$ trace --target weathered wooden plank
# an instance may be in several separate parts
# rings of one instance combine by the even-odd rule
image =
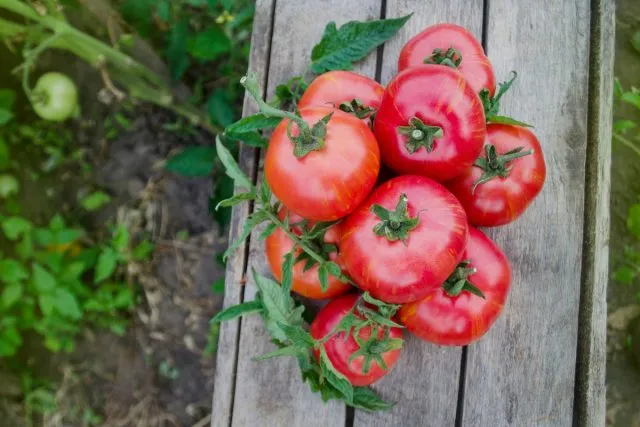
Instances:
[[[590,1],[586,0],[544,0],[524,2],[517,0],[490,0],[488,13],[487,50],[500,82],[513,69],[519,70],[519,80],[504,99],[502,112],[536,125],[535,131],[542,144],[547,164],[547,179],[542,193],[523,216],[512,224],[490,231],[492,236],[509,257],[513,268],[513,287],[503,315],[488,334],[478,343],[469,347],[464,401],[463,426],[570,426],[573,420],[575,369],[582,258],[587,120]],[[549,52],[563,52],[560,57]]]
[[[212,410],[212,427],[230,427],[235,385],[235,375],[240,327],[239,320],[221,323],[216,364]],[[271,39],[273,3],[276,0],[257,0],[256,6],[249,61],[249,70],[258,75],[263,84],[266,82],[269,47]],[[223,306],[228,307],[241,302],[243,289],[241,282],[245,273],[247,245],[243,244],[228,257],[225,279],[225,293]],[[229,241],[233,241],[240,235],[249,212],[249,204],[241,204],[233,208],[231,223]],[[256,167],[256,150],[250,147],[242,145],[240,151],[239,159],[242,169],[250,176],[254,175]],[[255,104],[246,95],[244,103],[243,115],[250,115],[256,112]]]
[[[307,427],[322,426],[341,426],[345,424],[346,413],[344,404],[334,401],[324,404],[319,396],[311,393],[307,384],[303,383],[295,359],[283,358],[260,362],[252,361],[254,357],[274,349],[265,331],[261,320],[257,317],[243,318],[237,369],[233,426],[303,426]],[[309,67],[311,47],[320,39],[326,23],[333,20],[340,24],[353,19],[362,20],[379,18],[381,7],[380,0],[369,0],[361,2],[355,7],[339,0],[328,0],[320,2],[306,0],[302,1],[278,1],[276,5],[274,31],[270,58],[268,93],[273,93],[275,86],[295,75],[304,74]],[[257,238],[261,230],[256,230],[252,236],[249,258],[249,267],[264,275],[271,275],[264,254],[264,242]],[[375,73],[376,57],[372,55],[360,65],[360,71],[371,76]],[[245,300],[252,299],[257,291],[250,277],[245,289]]]
[[[419,426],[453,426],[456,416],[461,360],[461,348],[439,347],[425,343],[406,333],[407,342],[400,359],[390,374],[373,387],[385,398],[399,403],[390,411],[382,413],[372,413],[356,410],[354,427]],[[450,22],[459,24],[469,29],[480,39],[482,35],[483,15],[483,0],[459,0],[453,1],[441,0],[425,2],[418,0],[387,0],[386,17],[402,16],[413,12],[414,14],[397,36],[388,42],[384,48],[381,80],[386,84],[397,72],[397,59],[402,46],[412,37],[427,26],[440,22]]]
[[[615,46],[614,28],[615,20],[615,0],[600,0],[592,3],[591,33],[589,134],[586,165],[585,216],[583,258],[583,278],[580,307],[576,399],[577,426],[593,427],[605,425],[606,403],[605,395],[607,294],[608,272],[609,206],[610,187],[612,106],[613,99],[613,69]]]

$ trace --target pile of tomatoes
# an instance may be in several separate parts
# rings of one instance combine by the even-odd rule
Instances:
[[[346,275],[330,276],[325,290],[321,285],[318,266],[306,263],[303,256],[297,256],[293,269],[293,291],[309,299],[331,299],[311,324],[311,337],[320,340],[334,367],[356,386],[368,385],[383,376],[399,357],[400,348],[375,347],[376,341],[402,337],[402,328],[390,326],[376,328],[366,325],[344,336],[344,332],[325,339],[361,299],[353,285],[384,303],[399,306],[392,319],[420,339],[440,345],[468,345],[486,333],[503,309],[511,284],[511,267],[503,251],[478,228],[505,225],[520,217],[541,190],[547,173],[540,143],[528,127],[502,123],[487,123],[486,101],[496,93],[496,80],[490,63],[479,41],[466,29],[447,23],[426,28],[403,47],[398,62],[399,71],[386,88],[370,78],[349,71],[330,71],[314,79],[298,103],[300,117],[309,125],[302,132],[298,122],[284,119],[271,135],[265,162],[265,178],[282,205],[281,218],[287,217],[293,233],[302,233],[301,227],[338,220],[320,235],[314,248],[339,266]],[[279,228],[266,239],[267,258],[276,279],[282,280],[282,259],[292,251],[301,254],[285,231]]]

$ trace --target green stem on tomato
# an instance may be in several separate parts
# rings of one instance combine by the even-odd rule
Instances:
[[[260,112],[268,116],[283,118],[287,118],[295,122],[301,129],[308,128],[308,126],[301,117],[291,112],[278,109],[267,104],[262,98],[261,90],[255,76],[251,75],[246,75],[239,81],[251,96],[258,106]]]
[[[327,261],[320,255],[311,248],[305,243],[282,222],[277,215],[272,212],[268,209],[265,209],[270,220],[282,229],[294,243],[295,245],[300,247],[303,250],[317,262],[321,265]]]
[[[636,154],[640,157],[640,148],[635,144],[631,141],[624,137],[618,133],[614,132],[613,134],[613,138],[627,147],[632,150]]]

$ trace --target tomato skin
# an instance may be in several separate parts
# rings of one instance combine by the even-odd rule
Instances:
[[[389,303],[406,303],[421,299],[440,286],[453,271],[460,260],[467,240],[468,226],[465,212],[454,196],[441,185],[429,178],[413,175],[404,175],[390,180],[376,188],[366,201],[341,224],[340,259],[346,271],[361,289],[369,292],[376,298]],[[373,204],[378,204],[388,209],[393,209],[402,193],[407,194],[409,214],[413,217],[419,215],[419,225],[410,231],[406,245],[401,241],[390,241],[375,234],[372,229],[381,221],[370,209]]]
[[[287,134],[287,126],[290,120],[285,119],[276,128],[271,137],[265,160],[265,172],[266,178],[275,196],[292,212],[312,221],[331,221],[339,219],[351,212],[364,200],[376,181],[380,167],[380,155],[377,143],[372,132],[363,122],[352,115],[325,107],[314,107],[299,110],[302,117],[310,126],[332,112],[334,114],[328,124],[324,148],[311,152],[302,158],[297,158],[294,154],[294,147]],[[292,135],[298,135],[298,128],[294,123],[291,127]]]
[[[336,297],[352,289],[351,285],[342,282],[334,276],[329,275],[327,292],[323,292],[319,279],[317,265],[304,272],[305,261],[294,264],[292,290],[298,294],[311,299],[324,299]],[[282,267],[283,257],[293,249],[293,242],[287,234],[279,227],[265,239],[266,256],[272,272],[278,282],[282,282]],[[325,232],[324,243],[339,243],[339,223]],[[296,223],[302,220],[300,216],[290,213],[289,218],[290,223]],[[282,207],[278,214],[281,219],[285,218],[287,210]],[[337,253],[331,253],[330,257],[333,261],[337,261]],[[293,230],[296,234],[300,234],[301,230],[294,227]],[[294,254],[294,258],[302,251],[298,249]]]
[[[363,370],[364,364],[364,357],[360,356],[353,359],[351,363],[348,362],[349,357],[359,349],[359,347],[352,334],[345,340],[343,331],[329,338],[323,345],[329,359],[335,368],[347,378],[353,386],[368,386],[387,374],[399,357],[401,349],[397,349],[385,352],[381,355],[388,369],[386,371],[373,360],[369,372],[365,374]],[[329,302],[318,314],[311,325],[310,332],[312,337],[317,340],[321,339],[331,332],[340,321],[351,309],[357,302],[360,297],[358,294],[352,293],[337,298]],[[366,341],[371,335],[372,331],[370,325],[361,329],[358,337]],[[389,338],[402,338],[402,328],[389,328]],[[382,338],[386,330],[379,328],[378,337]],[[319,360],[319,350],[314,349],[314,356]]]
[[[55,72],[50,72],[43,75],[38,79],[34,88],[33,93],[36,98],[32,103],[33,108],[37,115],[46,120],[60,122],[64,121],[72,117],[78,107],[78,94],[76,85],[70,78],[63,74]],[[37,99],[40,97],[44,99]]]
[[[384,93],[384,87],[374,80],[362,75],[353,72],[345,71],[330,71],[319,76],[312,81],[298,103],[298,108],[304,108],[314,106],[322,106],[334,108],[338,108],[342,102],[350,102],[355,99],[361,101],[364,106],[378,110]],[[364,122],[369,123],[368,117]]]
[[[479,168],[474,166],[446,185],[454,194],[465,208],[470,224],[489,227],[503,225],[511,222],[516,219],[522,214],[541,191],[546,177],[546,168],[541,145],[531,130],[520,126],[497,124],[488,124],[487,129],[487,142],[495,146],[498,154],[503,154],[515,148],[522,147],[526,150],[533,149],[532,154],[513,160],[509,164],[511,170],[507,178],[497,177],[477,186],[472,193],[472,188],[475,181],[482,175],[483,171]]]
[[[477,340],[487,332],[501,313],[509,292],[511,283],[511,270],[508,260],[500,248],[483,233],[470,226],[468,243],[462,259],[471,261],[471,266],[476,268],[477,272],[469,276],[468,280],[483,292],[485,299],[465,291],[456,296],[449,296],[441,286],[422,300],[402,306],[398,314],[399,320],[409,331],[423,340],[440,345],[453,345],[460,346],[467,345]]]
[[[446,181],[462,173],[471,166],[480,153],[486,134],[486,128],[484,110],[479,97],[465,81],[463,76],[453,68],[440,65],[425,65],[407,69],[396,76],[388,86],[381,105],[374,122],[374,131],[380,146],[381,156],[386,165],[400,174],[414,174],[426,176],[440,182]],[[424,147],[413,153],[409,152],[407,146],[408,136],[400,133],[397,127],[406,126],[412,117],[417,117],[427,125],[440,127],[445,135],[440,138],[436,138],[431,153]]]
[[[445,51],[451,47],[455,48],[462,55],[462,60],[458,68],[474,91],[478,93],[485,88],[489,91],[490,95],[494,95],[496,87],[496,82],[493,68],[481,44],[470,31],[457,25],[444,23],[430,26],[409,40],[401,50],[398,63],[398,70],[401,71],[407,68],[424,64],[424,60],[433,54],[434,49]]]

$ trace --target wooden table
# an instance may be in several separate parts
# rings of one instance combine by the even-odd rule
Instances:
[[[257,0],[249,69],[259,75],[269,95],[278,84],[307,70],[311,47],[318,42],[326,24],[415,14],[397,36],[358,66],[359,71],[386,84],[396,72],[397,57],[402,44],[426,26],[439,22],[453,22],[467,27],[482,40],[500,82],[515,68],[519,73],[518,81],[504,99],[502,112],[533,124],[544,149],[549,174],[542,193],[524,215],[513,224],[489,232],[510,258],[513,268],[513,287],[504,312],[491,331],[479,342],[466,348],[433,346],[409,337],[402,356],[390,374],[373,387],[386,399],[400,402],[390,412],[372,413],[352,409],[334,400],[325,405],[301,380],[296,361],[292,357],[256,362],[251,358],[274,349],[257,315],[226,323],[221,326],[213,402],[213,426],[309,427],[326,426],[386,427],[391,426],[604,426],[605,420],[606,295],[608,250],[611,113],[614,42],[614,0]],[[258,231],[229,258],[226,276],[225,306],[253,299],[256,289],[250,278],[243,287],[245,274],[252,268],[269,275]],[[260,150],[242,146],[240,154],[242,168],[252,177],[260,176]],[[246,203],[233,210],[231,239],[238,235],[249,212]],[[253,102],[245,101],[244,113],[256,112]]]

